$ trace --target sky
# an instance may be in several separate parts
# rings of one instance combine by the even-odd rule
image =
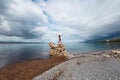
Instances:
[[[82,42],[90,40],[100,39],[102,38],[109,37],[112,35],[119,35],[120,33],[120,0],[0,0],[0,41],[11,41],[30,42],[53,42],[57,41],[57,38],[58,34],[62,34],[62,40],[65,42]]]

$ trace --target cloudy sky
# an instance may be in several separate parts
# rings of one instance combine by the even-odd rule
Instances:
[[[115,34],[115,35],[119,35],[120,33],[120,0],[0,0],[0,41],[37,41],[46,42],[53,41],[57,41],[57,37],[58,33],[63,35],[62,37],[63,41],[74,42],[78,42],[103,38],[108,37]]]

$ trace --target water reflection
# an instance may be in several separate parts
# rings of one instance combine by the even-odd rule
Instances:
[[[33,59],[38,58],[42,59],[49,58],[48,51],[47,50],[49,50],[47,46],[47,43],[46,45],[44,44],[0,44],[0,67],[2,67],[9,64],[15,63],[20,61],[29,60]],[[46,46],[46,51],[44,48],[45,48]]]
[[[33,59],[38,58],[42,59],[49,58],[49,48],[48,44],[0,44],[0,67],[6,66],[6,65],[18,62],[20,61],[29,60]],[[120,43],[63,43],[65,44],[68,51],[73,54],[83,53],[97,51],[103,50],[118,49],[120,48]]]
[[[96,51],[105,50],[115,49],[119,49],[120,47],[120,43],[65,43],[67,48],[68,49],[70,53],[74,54],[78,53],[76,54],[80,53],[84,53]]]

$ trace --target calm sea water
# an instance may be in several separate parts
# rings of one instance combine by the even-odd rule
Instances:
[[[7,66],[7,65],[22,61],[34,59],[38,58],[42,59],[49,58],[49,48],[48,44],[0,44],[0,67]],[[116,49],[120,49],[120,43],[65,43],[66,47],[69,52],[69,53],[73,54],[84,53],[97,51],[104,50]]]

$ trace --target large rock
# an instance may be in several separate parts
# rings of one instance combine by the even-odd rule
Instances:
[[[112,50],[110,54],[110,56],[116,58],[120,58],[120,50]]]
[[[60,43],[62,44],[59,44],[55,45],[54,43],[50,42],[49,44],[50,48],[50,52],[49,50],[50,56],[66,56],[68,53],[66,49],[64,44]]]

